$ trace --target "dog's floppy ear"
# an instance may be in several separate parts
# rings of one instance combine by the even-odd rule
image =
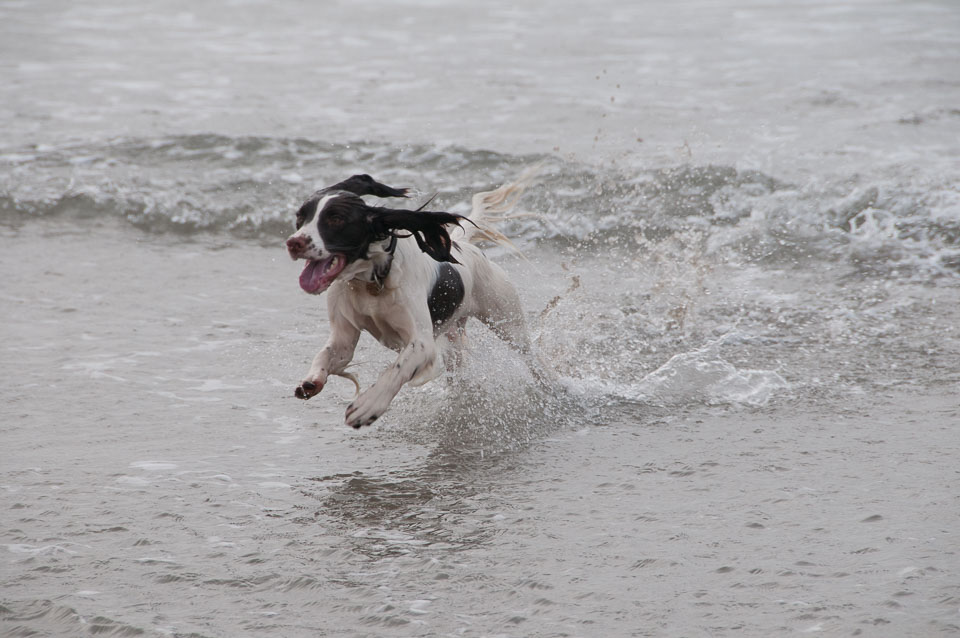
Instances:
[[[408,231],[415,239],[421,250],[436,260],[459,263],[451,254],[453,243],[445,227],[450,224],[460,226],[461,220],[467,219],[463,216],[446,212],[414,211],[371,207],[368,217],[377,234],[387,234],[396,230]]]
[[[385,185],[374,180],[370,175],[364,174],[352,176],[345,180],[322,190],[328,192],[340,190],[345,191],[361,196],[370,195],[383,198],[390,197],[408,197],[408,189],[396,189]]]

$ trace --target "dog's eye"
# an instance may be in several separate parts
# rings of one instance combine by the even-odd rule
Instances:
[[[338,214],[327,215],[326,219],[327,223],[332,227],[337,228],[342,227],[345,223],[344,217]]]

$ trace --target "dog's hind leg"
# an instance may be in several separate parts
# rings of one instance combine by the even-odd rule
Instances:
[[[494,312],[489,310],[477,317],[487,326],[502,340],[520,353],[526,355],[532,351],[531,341],[529,337],[525,320],[521,312],[500,312],[501,308],[496,308]]]
[[[522,354],[531,353],[531,345],[519,295],[516,289],[499,266],[484,260],[478,264],[474,295],[478,310],[474,315],[485,324],[501,339]]]
[[[502,340],[520,354],[529,370],[538,383],[548,389],[554,387],[557,381],[556,373],[543,362],[529,336],[526,323],[521,313],[509,313],[496,319],[489,314],[479,318]]]
[[[486,325],[503,341],[521,355],[530,372],[541,385],[547,388],[553,387],[557,379],[555,374],[549,366],[544,364],[530,338],[526,321],[519,303],[519,297],[511,287],[510,294],[506,294],[500,299],[501,303],[488,307],[483,314],[478,314],[477,318]]]
[[[503,341],[520,354],[531,373],[538,383],[546,389],[554,389],[560,381],[553,369],[543,361],[529,335],[528,327],[520,303],[519,296],[514,288],[510,284],[500,289],[498,303],[488,304],[483,313],[478,313],[477,318],[486,325]]]

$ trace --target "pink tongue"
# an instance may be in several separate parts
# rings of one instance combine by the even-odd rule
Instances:
[[[312,293],[319,292],[326,288],[323,276],[326,268],[332,261],[336,257],[330,257],[324,260],[310,260],[300,275],[299,281],[301,288],[307,292]]]

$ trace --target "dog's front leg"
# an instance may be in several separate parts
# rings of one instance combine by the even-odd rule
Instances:
[[[364,392],[352,403],[348,407],[346,413],[346,423],[354,428],[371,424],[384,413],[402,386],[420,375],[428,375],[436,364],[437,350],[432,335],[422,335],[416,337],[402,349],[395,363],[382,372],[375,384]]]
[[[295,397],[306,400],[319,393],[323,388],[329,375],[342,373],[352,359],[360,336],[360,331],[348,323],[342,322],[331,323],[332,331],[327,343],[314,359],[307,375],[295,390]]]

